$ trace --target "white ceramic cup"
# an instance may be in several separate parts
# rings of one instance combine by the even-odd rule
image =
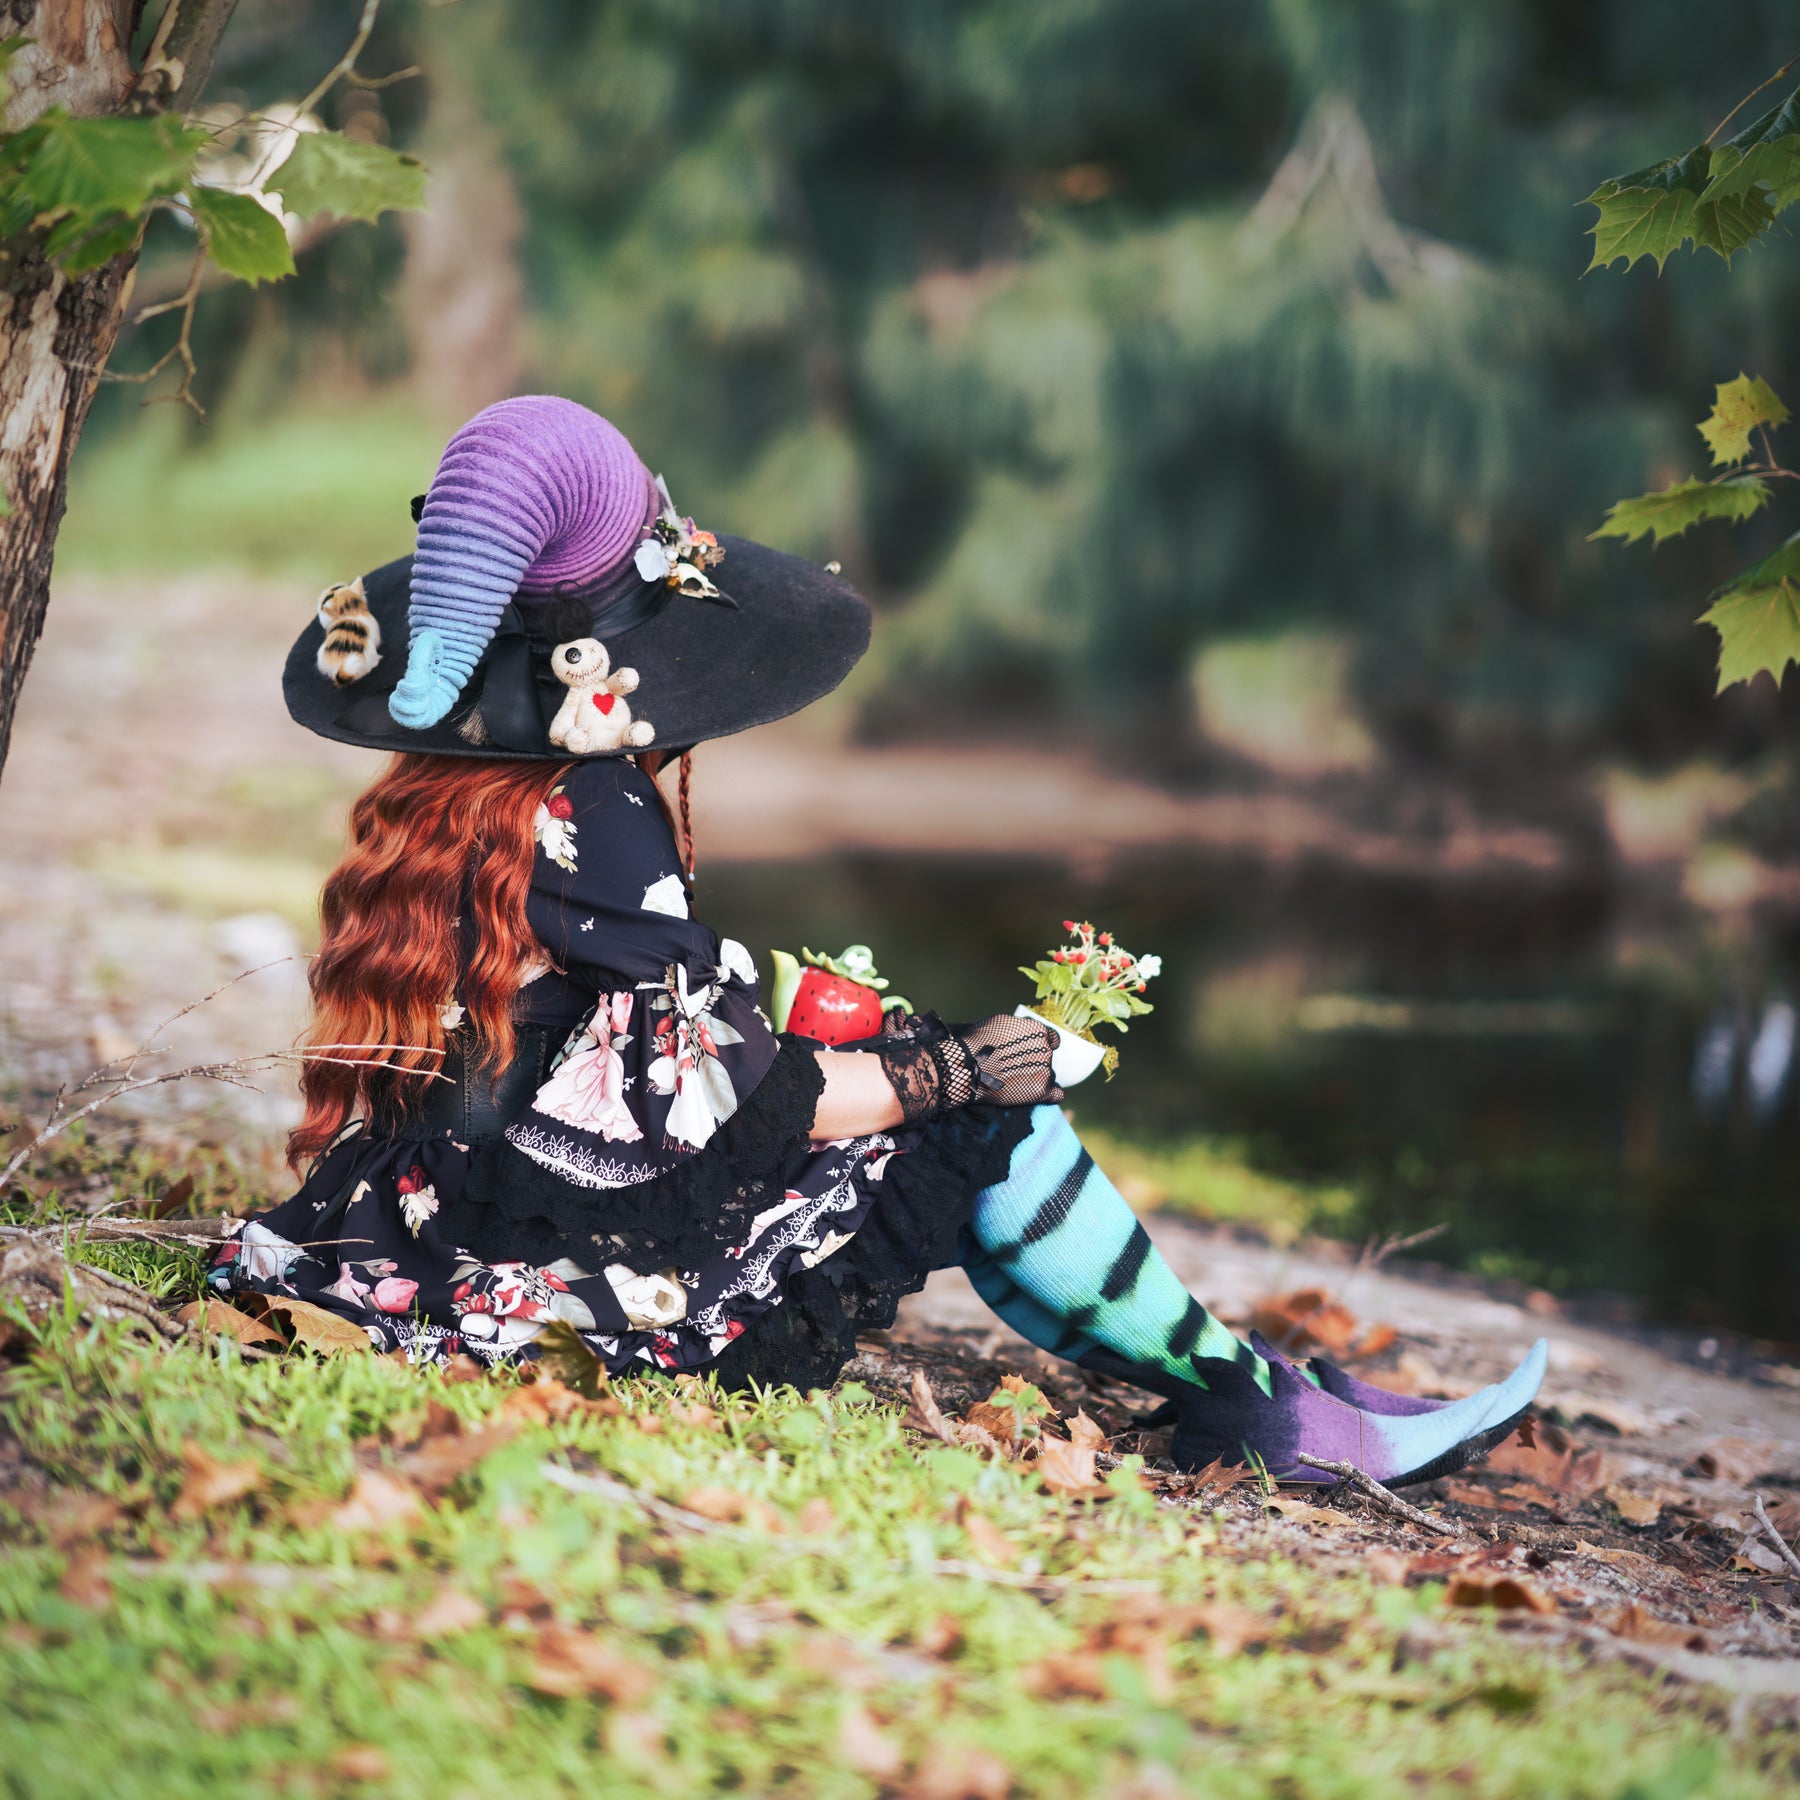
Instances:
[[[1059,1086],[1067,1089],[1088,1078],[1100,1066],[1105,1055],[1105,1046],[1074,1033],[1028,1006],[1020,1005],[1015,1008],[1015,1016],[1035,1018],[1048,1025],[1057,1034],[1058,1044],[1052,1056],[1052,1071]]]

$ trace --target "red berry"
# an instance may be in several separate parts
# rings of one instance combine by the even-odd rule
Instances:
[[[572,817],[574,808],[569,798],[561,792],[552,794],[546,802],[546,809],[552,817],[562,820],[566,820]]]
[[[1077,964],[1084,964],[1087,959],[1085,952],[1078,951],[1073,954],[1070,960]]]
[[[1062,923],[1062,928],[1067,931],[1073,932],[1076,928],[1075,921],[1066,918]]]
[[[1110,933],[1103,933],[1099,935],[1098,942],[1103,946],[1109,946],[1114,942]]]
[[[1139,982],[1136,987],[1136,991],[1140,993],[1146,991],[1147,984],[1143,982]]]

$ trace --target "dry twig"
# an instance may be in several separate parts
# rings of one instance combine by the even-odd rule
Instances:
[[[1353,1463],[1318,1458],[1302,1453],[1296,1454],[1296,1461],[1334,1475],[1386,1511],[1420,1528],[1438,1535],[1460,1536],[1458,1528],[1446,1521],[1435,1519],[1400,1498]]]
[[[1796,1555],[1775,1526],[1766,1511],[1762,1497],[1760,1493],[1753,1495],[1753,1507],[1756,1518],[1763,1532],[1787,1565],[1796,1574],[1800,1574],[1800,1556]]]

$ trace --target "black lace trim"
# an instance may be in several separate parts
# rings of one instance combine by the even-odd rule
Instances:
[[[881,1063],[901,1108],[902,1118],[909,1125],[939,1118],[973,1101],[981,1091],[981,1072],[974,1056],[961,1038],[947,1031],[937,1037],[882,1046],[871,1051]]]
[[[789,1164],[810,1149],[809,1133],[825,1078],[812,1046],[785,1036],[774,1060],[757,1085],[703,1148],[651,1180],[616,1189],[582,1189],[501,1139],[478,1147],[463,1194],[445,1202],[437,1225],[442,1234],[484,1260],[523,1260],[543,1266],[566,1256],[593,1271],[617,1262],[644,1274],[672,1267],[695,1268],[748,1237],[752,1220],[782,1196]]]
[[[892,1327],[900,1299],[921,1289],[929,1272],[961,1262],[960,1240],[979,1191],[1005,1178],[1014,1152],[1032,1128],[1030,1108],[1000,1108],[977,1104],[921,1129],[916,1146],[889,1161],[873,1208],[849,1244],[813,1268],[797,1271],[784,1284],[783,1303],[761,1316],[711,1365],[726,1388],[790,1384],[802,1390],[830,1386],[855,1351],[858,1333]]]

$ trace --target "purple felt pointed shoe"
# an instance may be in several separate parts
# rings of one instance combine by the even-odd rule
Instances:
[[[1196,1470],[1218,1459],[1228,1464],[1258,1461],[1278,1481],[1328,1483],[1336,1479],[1312,1461],[1348,1462],[1389,1486],[1428,1481],[1461,1468],[1509,1435],[1534,1398],[1547,1365],[1547,1344],[1541,1340],[1505,1381],[1425,1413],[1397,1413],[1359,1405],[1316,1386],[1273,1346],[1257,1346],[1267,1363],[1271,1391],[1266,1393],[1246,1366],[1226,1359],[1195,1359],[1204,1387],[1099,1351],[1080,1358],[1083,1364],[1164,1394],[1175,1403],[1177,1418],[1170,1454],[1179,1467]],[[1385,1403],[1401,1397],[1382,1394]]]

